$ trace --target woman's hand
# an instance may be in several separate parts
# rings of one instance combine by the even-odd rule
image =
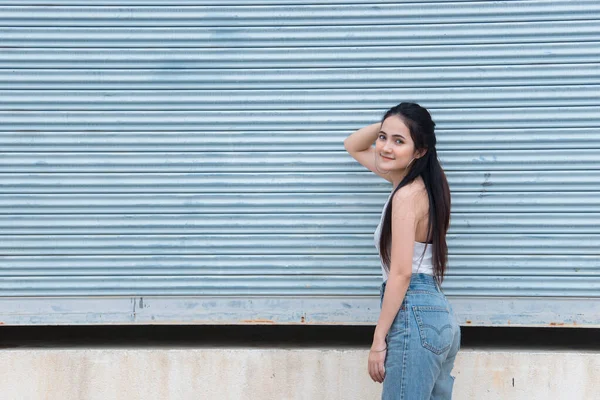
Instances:
[[[377,347],[375,346],[372,347],[369,353],[368,364],[368,368],[369,374],[372,380],[379,383],[383,382],[385,375],[385,369],[384,364],[386,356],[387,350],[385,342],[383,345]]]

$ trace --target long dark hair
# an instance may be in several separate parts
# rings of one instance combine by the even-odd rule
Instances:
[[[447,251],[446,234],[449,227],[451,202],[449,186],[444,172],[437,157],[436,145],[435,126],[430,114],[426,109],[415,103],[404,102],[386,111],[381,123],[391,116],[399,116],[409,129],[416,150],[427,150],[422,157],[415,159],[406,175],[394,190],[385,212],[380,239],[380,254],[388,274],[390,269],[391,247],[391,219],[393,198],[395,193],[402,187],[410,183],[421,175],[429,198],[429,213],[426,246],[433,245],[433,271],[435,279],[441,284],[444,278],[447,262]]]

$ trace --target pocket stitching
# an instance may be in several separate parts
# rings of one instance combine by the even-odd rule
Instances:
[[[442,348],[439,348],[430,344],[427,340],[427,336],[424,327],[426,326],[432,326],[423,322],[419,311],[432,311],[445,312],[449,314],[449,310],[447,308],[438,306],[412,306],[413,312],[417,321],[418,328],[422,346],[436,354],[441,354],[450,348],[452,344],[452,341],[446,346]],[[443,326],[440,331],[452,327],[449,323]],[[434,329],[438,332],[437,328]]]

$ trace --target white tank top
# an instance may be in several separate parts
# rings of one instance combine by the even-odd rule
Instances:
[[[412,266],[412,273],[423,273],[433,275],[433,266],[432,251],[433,245],[415,241],[414,246]],[[388,197],[382,211],[379,223],[374,234],[374,238],[375,246],[379,255],[379,244],[382,226],[386,208],[391,198],[392,191]],[[385,269],[383,262],[380,257],[381,267],[384,281],[388,280],[388,275]]]

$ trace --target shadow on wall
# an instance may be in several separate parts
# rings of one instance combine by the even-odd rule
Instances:
[[[247,326],[148,326],[8,326],[0,327],[0,348],[71,346],[105,346],[134,347],[157,346],[192,347],[215,346],[308,348],[313,347],[370,347],[374,327],[368,326],[267,326],[263,325]],[[600,350],[600,328],[574,328],[462,327],[462,347],[473,348],[494,347],[501,348],[595,350]]]

